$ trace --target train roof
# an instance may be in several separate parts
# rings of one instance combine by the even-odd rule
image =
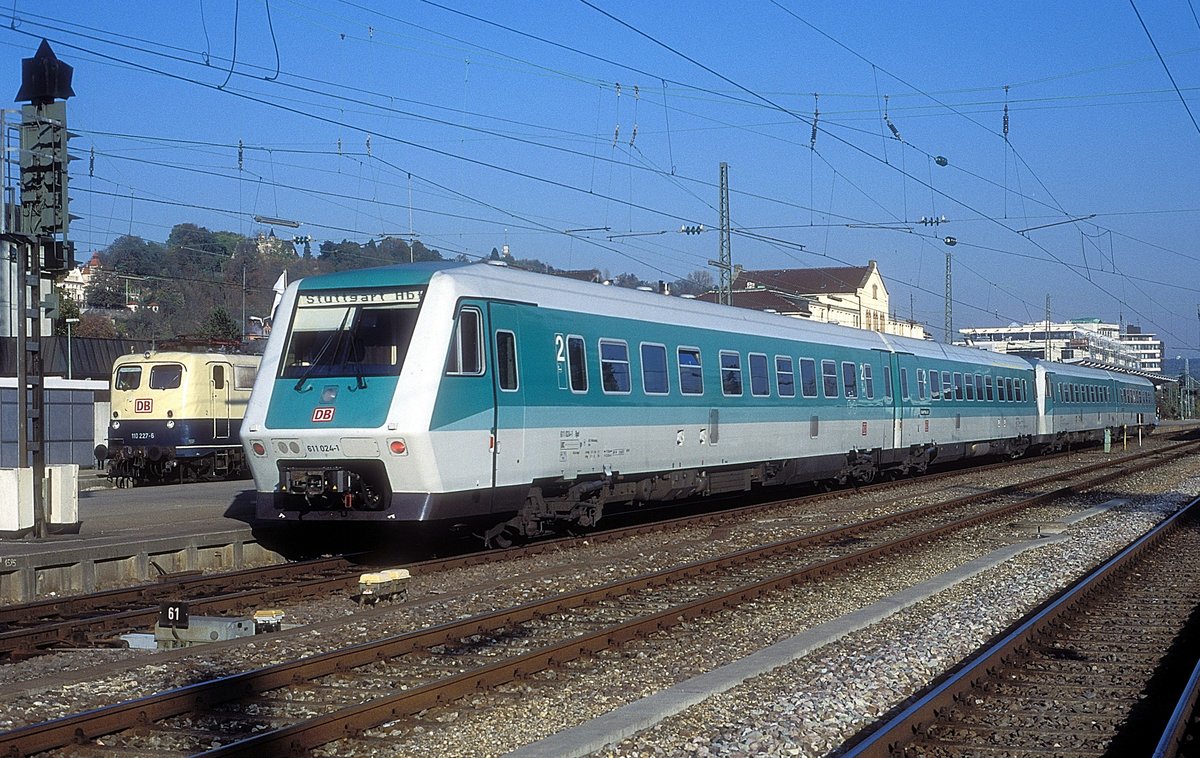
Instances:
[[[302,292],[428,285],[432,287],[439,279],[459,290],[460,296],[495,297],[575,311],[584,309],[603,315],[685,325],[706,329],[742,332],[753,330],[756,334],[837,344],[852,347],[909,353],[922,358],[957,360],[1012,370],[1030,370],[1029,362],[1020,357],[887,334],[862,329],[717,304],[531,272],[502,265],[442,261],[404,264],[339,272],[304,278],[293,284]]]
[[[1041,367],[1056,374],[1059,378],[1073,378],[1099,380],[1111,380],[1123,382],[1129,384],[1153,386],[1152,382],[1147,378],[1114,370],[1109,370],[1067,363],[1049,362],[1041,359],[1031,358],[1030,362],[1036,367]]]
[[[171,351],[147,351],[143,353],[132,353],[123,355],[114,360],[114,366],[141,363],[149,361],[162,362],[174,362],[193,365],[220,359],[243,365],[259,365],[262,356],[252,354],[213,352]]]
[[[432,277],[437,273],[463,267],[476,266],[480,264],[445,261],[423,262],[342,271],[303,278],[298,283],[298,290],[303,292],[383,287],[401,287],[428,284]]]

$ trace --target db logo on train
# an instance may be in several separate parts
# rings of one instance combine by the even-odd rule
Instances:
[[[151,413],[153,400],[148,398],[137,398],[134,402],[134,409],[135,413]]]
[[[329,422],[333,421],[335,409],[332,407],[318,407],[314,409],[312,417],[312,422]]]

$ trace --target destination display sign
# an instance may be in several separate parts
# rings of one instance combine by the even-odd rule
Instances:
[[[400,305],[419,306],[423,292],[419,290],[361,290],[359,291],[332,291],[328,292],[300,293],[300,307],[310,307],[349,305]]]

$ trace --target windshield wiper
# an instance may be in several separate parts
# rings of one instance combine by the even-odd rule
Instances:
[[[305,384],[320,363],[322,359],[331,346],[340,347],[341,341],[344,334],[346,325],[350,317],[352,309],[348,308],[336,332],[331,333],[313,359],[311,363],[300,377],[294,387],[295,391],[299,392],[303,390]]]

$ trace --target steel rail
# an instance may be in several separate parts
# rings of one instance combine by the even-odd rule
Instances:
[[[0,608],[0,623],[17,627],[0,632],[0,663],[52,652],[57,644],[86,644],[97,635],[109,635],[154,624],[159,606],[144,605],[120,609],[122,605],[189,599],[193,612],[216,614],[239,611],[263,602],[277,602],[309,591],[342,592],[356,585],[360,570],[345,555],[206,575],[192,573],[163,575],[158,582],[68,597],[45,599]],[[631,536],[708,523],[733,520],[767,509],[800,505],[843,495],[846,489],[803,496],[593,532],[583,537],[561,537],[500,551],[488,550],[406,564],[412,575],[427,575],[435,572],[534,555],[591,542],[623,540]],[[200,595],[253,583],[274,582],[329,571],[340,572],[333,577],[297,582],[286,587],[261,587],[207,597]],[[835,532],[842,537],[858,530],[876,528],[898,518],[913,518],[913,511],[851,525],[852,532]],[[992,463],[968,469],[969,474],[1008,467],[1029,460]],[[928,482],[965,473],[962,468],[928,475],[912,481]],[[1083,472],[1144,456],[1143,452],[1077,469]],[[854,489],[859,494],[893,486],[893,482],[882,481]],[[1036,486],[1059,477],[1051,474],[1010,488]],[[972,502],[970,497],[936,505],[935,509]],[[1182,441],[1150,454],[1170,451],[1188,444]],[[1049,460],[1065,453],[1036,459]],[[30,619],[45,620],[31,625]]]
[[[489,633],[552,614],[690,577],[707,574],[762,557],[795,550],[799,546],[861,528],[857,525],[787,540],[588,589],[575,591],[501,611],[395,636],[149,696],[0,734],[0,752],[32,753],[49,750],[241,698],[459,640],[466,636]],[[254,736],[251,740],[221,748],[225,753],[293,749],[298,743],[313,746],[332,735],[361,730],[394,718],[394,714],[453,699],[470,690],[530,674],[539,667],[555,665],[703,613],[732,606],[769,592],[905,549],[948,532],[1007,515],[1016,510],[1094,486],[1162,461],[1155,460],[1027,499],[841,557],[823,561],[743,587],[647,616],[626,625],[614,626],[420,688],[339,711],[308,722]],[[927,512],[939,506],[926,506],[913,510]],[[883,517],[874,521],[892,521],[895,517]]]
[[[901,752],[904,744],[936,719],[937,712],[949,707],[978,681],[986,677],[988,670],[1000,665],[1001,660],[1033,642],[1043,631],[1072,610],[1111,577],[1163,540],[1187,518],[1200,510],[1200,497],[1153,528],[1042,607],[998,640],[971,658],[958,670],[843,753],[846,758],[887,758]]]

